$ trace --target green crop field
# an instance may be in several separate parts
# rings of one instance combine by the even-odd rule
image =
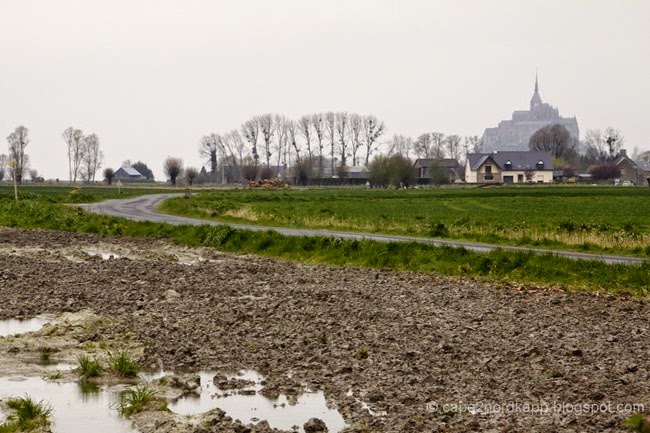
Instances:
[[[145,185],[134,184],[118,187],[117,185],[107,186],[84,185],[77,187],[73,187],[68,185],[32,184],[25,184],[18,187],[19,198],[21,201],[28,200],[37,200],[46,201],[52,203],[85,203],[96,202],[104,200],[126,198],[146,194],[150,194],[172,192],[179,192],[179,190],[156,186],[155,184]],[[14,187],[8,184],[0,185],[0,199],[7,200],[14,200]]]
[[[104,187],[83,187],[80,191],[66,187],[21,187],[19,201],[14,201],[12,188],[4,186],[0,188],[0,226],[27,229],[35,228],[100,234],[104,236],[164,238],[181,245],[210,247],[229,252],[255,254],[309,263],[429,272],[503,282],[507,284],[527,284],[560,287],[576,290],[628,293],[643,297],[650,293],[650,261],[635,265],[607,264],[597,261],[578,261],[551,255],[497,250],[487,253],[477,253],[462,248],[442,247],[412,242],[380,242],[368,240],[344,240],[326,236],[292,237],[269,231],[256,232],[223,226],[177,226],[160,223],[130,221],[126,219],[88,213],[69,204],[180,190],[157,188],[127,188],[119,195],[116,189]],[[578,217],[563,215],[547,203],[558,203],[568,210],[580,203],[597,202],[600,213],[589,220],[589,224],[600,224],[608,230],[625,230],[625,221],[647,239],[647,193],[640,189],[532,189],[523,190],[510,189],[411,191],[317,190],[263,191],[237,190],[203,191],[189,199],[174,199],[165,207],[182,213],[205,216],[220,215],[229,220],[263,222],[253,217],[257,209],[274,209],[275,215],[283,215],[289,226],[315,212],[310,224],[317,220],[325,227],[371,230],[361,222],[374,220],[393,221],[392,225],[377,223],[372,230],[385,231],[388,226],[397,233],[453,236],[458,225],[502,224],[501,234],[507,234],[508,218],[493,215],[494,209],[504,208],[500,214],[514,218],[516,205],[541,208],[520,215],[530,215],[519,225],[533,227],[532,220],[541,226],[544,219],[537,214],[547,211],[555,214],[558,221],[574,224],[583,224]],[[639,221],[619,217],[622,213],[612,211],[609,201],[621,203],[643,215]],[[457,212],[456,216],[444,218],[441,208]],[[457,215],[469,215],[466,222],[456,224]],[[437,218],[429,215],[424,211],[438,208]],[[397,221],[406,221],[401,233]],[[339,225],[327,225],[329,220],[339,221]],[[279,218],[270,219],[278,226]],[[415,216],[409,215],[412,210],[418,211]],[[359,221],[359,227],[354,226],[353,221]],[[640,252],[648,252],[644,245]]]
[[[189,200],[181,198],[167,201],[160,209],[165,212],[220,221],[301,228],[312,228],[465,240],[510,245],[589,252],[602,252],[646,257],[650,256],[650,188],[599,187],[593,186],[528,186],[522,187],[464,188],[413,190],[317,189],[255,190],[240,189],[203,192]]]

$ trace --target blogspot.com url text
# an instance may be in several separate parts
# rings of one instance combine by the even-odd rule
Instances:
[[[560,414],[593,415],[601,413],[616,414],[631,414],[645,412],[645,405],[641,403],[615,403],[611,402],[595,403],[541,402],[523,402],[511,401],[502,403],[484,402],[461,402],[443,403],[431,401],[426,404],[426,411],[432,413],[453,413],[477,415],[512,414],[528,414],[537,415]]]

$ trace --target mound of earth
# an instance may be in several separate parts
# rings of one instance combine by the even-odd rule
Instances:
[[[114,239],[60,232],[0,229],[0,319],[89,310],[114,321],[118,330],[130,331],[145,348],[143,356],[149,364],[187,371],[255,369],[266,375],[265,393],[298,395],[307,389],[323,390],[330,404],[341,410],[351,432],[469,432],[622,432],[624,420],[642,405],[650,411],[649,303],[634,298],[563,292],[559,290],[446,278],[437,275],[298,264],[246,255],[230,255],[207,249],[189,249],[147,239]],[[201,431],[221,431],[219,425],[206,423]]]

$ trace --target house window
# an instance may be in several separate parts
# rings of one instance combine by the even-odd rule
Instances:
[[[541,159],[536,165],[537,169],[539,170],[543,170],[544,168],[544,163]]]
[[[513,176],[504,176],[503,178],[503,182],[506,183],[513,183],[514,179]]]
[[[512,168],[512,164],[510,160],[506,161],[506,162],[504,166],[505,170],[506,170],[510,171]]]
[[[485,168],[485,174],[484,179],[487,180],[493,180],[492,172],[492,168],[490,165],[486,165]]]

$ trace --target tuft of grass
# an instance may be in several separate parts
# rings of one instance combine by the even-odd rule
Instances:
[[[156,390],[145,384],[141,384],[121,392],[117,410],[121,416],[128,417],[143,410],[147,405],[149,403],[156,400]],[[162,410],[163,404],[156,409]],[[166,410],[166,405],[164,405],[164,406]]]
[[[78,364],[75,370],[83,379],[86,379],[100,376],[102,372],[102,367],[99,361],[95,358],[91,358],[86,355],[78,355],[77,358]]]
[[[42,400],[37,402],[27,395],[24,397],[10,398],[4,403],[9,410],[9,413],[6,418],[6,422],[0,424],[0,433],[6,433],[30,431],[34,430],[40,427],[47,427],[51,422],[51,418],[52,408],[49,403]]]
[[[47,371],[42,374],[42,378],[47,381],[53,381],[60,380],[63,376],[63,372],[60,370],[54,370],[50,371]]]
[[[126,351],[121,351],[114,353],[108,352],[108,367],[114,373],[124,377],[135,377],[141,369],[140,365],[137,364]]]
[[[367,359],[369,356],[369,352],[368,348],[364,347],[362,347],[357,351],[356,356],[359,359]]]

